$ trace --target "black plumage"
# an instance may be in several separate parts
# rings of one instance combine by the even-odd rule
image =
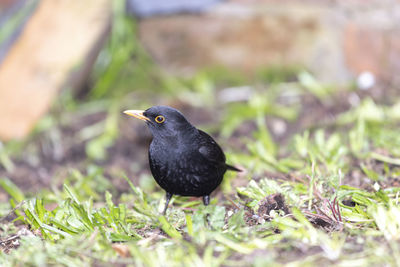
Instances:
[[[209,205],[209,194],[219,186],[222,181],[224,173],[228,170],[240,171],[241,170],[227,164],[225,156],[222,150],[212,137],[190,124],[182,114],[176,109],[166,106],[154,106],[144,111],[138,110],[130,110],[123,112],[145,121],[153,135],[153,139],[150,145],[149,152],[149,161],[152,174],[156,181],[166,192],[166,204],[163,213],[166,212],[170,199],[174,195],[203,197],[203,201],[205,205]]]

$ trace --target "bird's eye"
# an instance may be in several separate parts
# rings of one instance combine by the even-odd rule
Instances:
[[[165,121],[165,117],[160,115],[156,117],[155,120],[157,123],[163,123]]]

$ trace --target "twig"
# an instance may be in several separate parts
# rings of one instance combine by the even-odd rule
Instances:
[[[336,221],[338,221],[338,217],[337,219],[335,212],[336,214],[335,210],[334,205],[332,207],[332,204],[328,201],[329,206],[331,210],[332,214]]]
[[[7,214],[0,218],[0,222],[4,221],[8,216],[15,212],[15,210],[19,209],[24,203],[25,205],[25,200],[22,201],[14,208]]]
[[[9,242],[14,240],[20,237],[20,234],[19,234],[12,236],[4,240],[0,240],[0,244],[2,245]]]
[[[342,222],[342,218],[341,213],[339,207],[339,201],[337,201],[337,195],[334,200],[335,203],[336,201],[336,205],[337,213],[339,217],[340,222]]]
[[[233,200],[228,197],[226,197],[229,202],[231,202],[232,205],[235,206],[236,209],[240,210],[240,208],[237,204],[233,202]]]

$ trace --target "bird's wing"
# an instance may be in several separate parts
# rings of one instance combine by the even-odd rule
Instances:
[[[229,170],[240,172],[243,171],[233,166],[226,164],[226,158],[222,150],[218,144],[217,144],[213,138],[206,133],[200,130],[199,129],[200,137],[200,144],[199,151],[202,156],[207,160],[219,165],[223,164]]]
[[[200,135],[199,136],[199,145],[200,143],[199,149],[198,149],[201,155],[209,161],[214,162],[218,164],[225,164],[226,159],[224,154],[222,150],[219,145],[215,142],[213,138],[206,133],[200,130],[199,131]]]

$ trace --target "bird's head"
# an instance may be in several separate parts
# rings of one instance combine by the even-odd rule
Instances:
[[[187,134],[191,132],[195,129],[186,119],[181,112],[173,108],[166,106],[154,106],[146,110],[128,110],[123,112],[126,114],[132,116],[141,120],[145,121],[148,126],[154,137],[165,137],[178,136]]]

